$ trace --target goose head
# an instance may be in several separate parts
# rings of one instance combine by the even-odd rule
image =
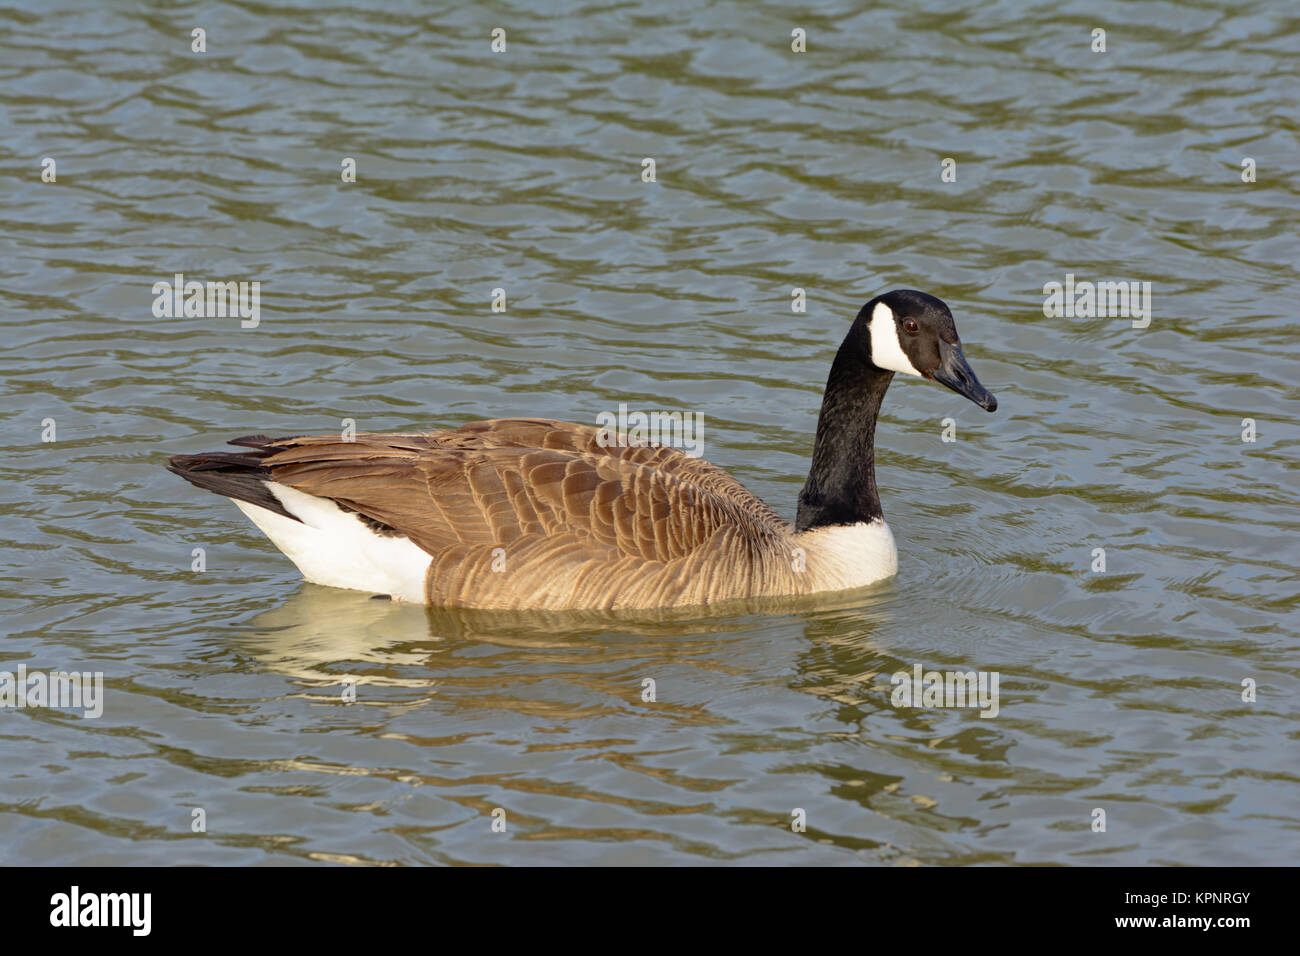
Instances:
[[[939,298],[914,290],[895,290],[877,297],[865,305],[859,316],[859,337],[870,363],[878,369],[932,380],[944,385],[990,412],[997,409],[997,400],[980,382],[964,357],[950,309]]]

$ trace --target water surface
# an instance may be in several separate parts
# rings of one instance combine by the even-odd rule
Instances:
[[[4,342],[0,668],[102,670],[107,696],[99,719],[33,708],[0,711],[0,835],[11,863],[1274,864],[1292,862],[1300,821],[1297,547],[1296,98],[1300,21],[1290,3],[928,3],[820,4],[810,13],[760,3],[422,4],[24,4],[0,6],[0,290]],[[624,617],[433,613],[307,584],[234,508],[161,470],[168,454],[213,449],[235,434],[436,429],[491,416],[538,415],[589,423],[617,405],[703,413],[706,453],[792,519],[830,358],[861,303],[894,287],[923,288],[951,304],[972,365],[1001,403],[995,416],[930,383],[895,380],[878,427],[878,482],[901,555],[897,579],[851,598],[788,608]],[[893,707],[889,675],[915,666],[1000,673],[1000,713]],[[260,280],[261,321],[153,316],[151,285],[178,272],[203,280]],[[1151,282],[1153,321],[1044,317],[1042,288],[1066,277]],[[41,183],[41,158],[57,160],[57,183]],[[192,28],[206,29],[207,53],[190,53]],[[793,28],[806,29],[808,53],[790,52]],[[492,28],[507,30],[507,52],[490,52]],[[357,160],[357,182],[341,182],[342,158]],[[1093,28],[1107,29],[1107,52],[1091,52]],[[1242,183],[1242,158],[1257,161],[1257,182]],[[794,287],[806,289],[807,312],[790,311]]]

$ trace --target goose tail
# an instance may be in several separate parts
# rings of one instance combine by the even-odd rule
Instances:
[[[301,520],[285,508],[278,498],[273,495],[267,485],[272,479],[270,469],[263,464],[267,447],[276,441],[257,434],[235,439],[228,444],[249,447],[253,451],[237,452],[208,452],[190,455],[175,455],[170,458],[166,469],[198,487],[231,499],[248,503],[289,519]]]

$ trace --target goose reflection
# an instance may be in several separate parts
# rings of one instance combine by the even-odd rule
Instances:
[[[818,646],[828,639],[867,651],[880,622],[887,619],[895,589],[888,583],[834,596],[735,602],[704,608],[637,611],[506,611],[404,605],[305,583],[283,603],[252,618],[231,643],[264,668],[303,685],[308,695],[336,704],[346,683],[355,686],[358,703],[408,705],[421,702],[478,709],[497,707],[537,716],[575,718],[642,706],[663,679],[692,682],[691,704],[683,704],[681,694],[657,694],[652,714],[695,722],[717,721],[701,703],[701,681],[735,689],[737,675],[751,684],[785,686],[809,667],[808,635],[815,634]]]

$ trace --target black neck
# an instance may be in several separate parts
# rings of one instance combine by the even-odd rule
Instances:
[[[882,517],[874,471],[874,432],[880,405],[894,373],[877,368],[869,359],[869,337],[858,327],[862,320],[860,316],[838,351],[830,372],[820,411],[810,472],[799,498],[796,527],[799,532],[820,527],[868,522]]]

